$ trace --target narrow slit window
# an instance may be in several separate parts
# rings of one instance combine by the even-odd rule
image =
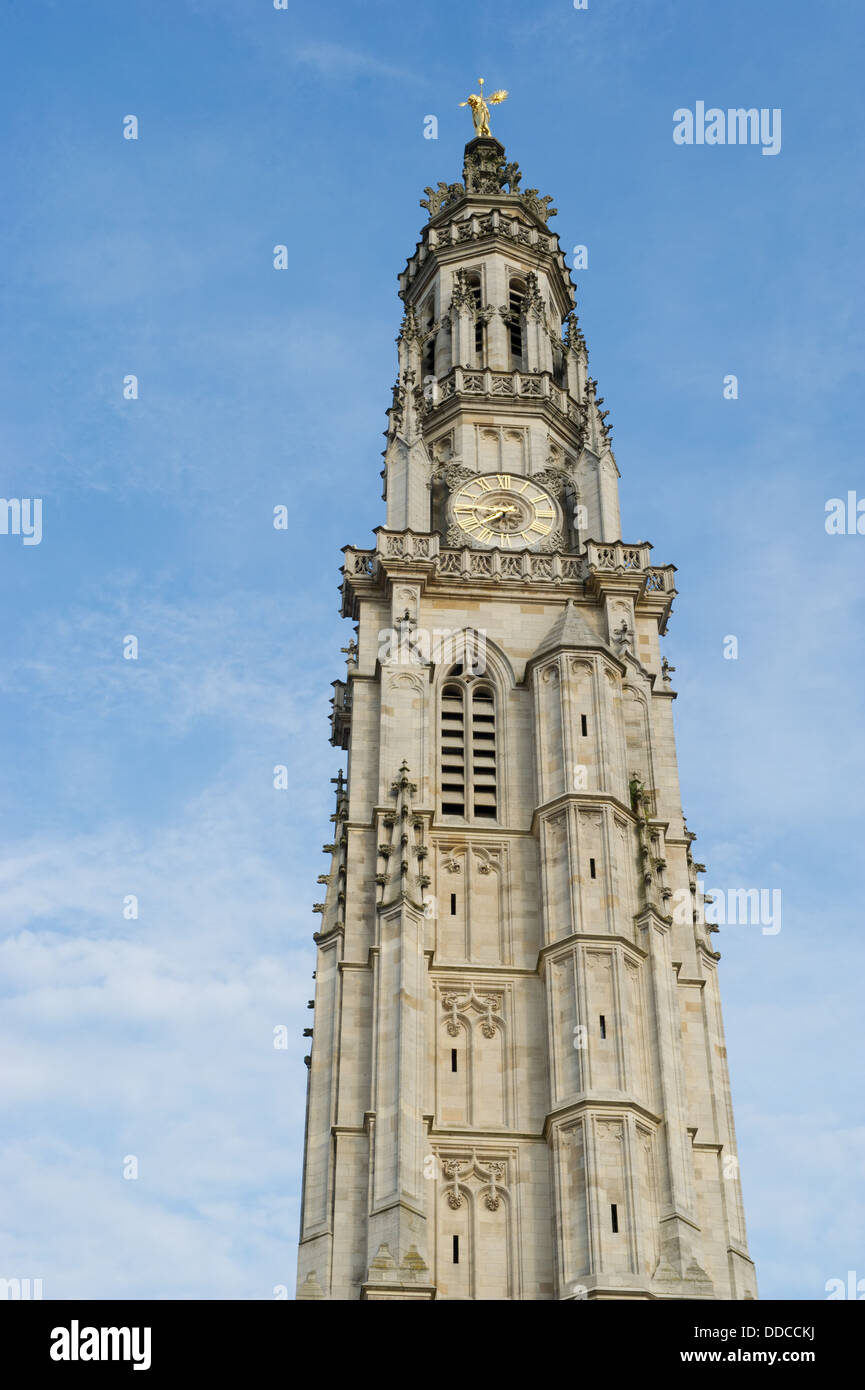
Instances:
[[[450,911],[451,915],[456,915],[457,910],[456,901],[456,894],[453,892],[450,896]]]
[[[458,1069],[457,1053],[457,1049],[451,1049],[451,1069],[453,1073],[456,1073]]]
[[[605,1016],[601,1014],[600,1019],[600,1035],[601,1039],[606,1039],[607,1034],[606,1031],[606,1023]]]
[[[459,1235],[453,1235],[453,1264],[459,1264]]]
[[[590,858],[589,865],[590,863],[590,875],[591,879],[596,879],[596,862],[594,858]]]
[[[582,736],[588,736],[588,728],[587,717],[584,713],[581,716],[581,732]]]
[[[613,1233],[618,1233],[619,1229],[618,1221],[617,1204],[611,1204],[610,1210],[611,1214],[611,1228]]]

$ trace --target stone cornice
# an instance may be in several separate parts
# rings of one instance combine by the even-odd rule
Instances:
[[[429,821],[428,832],[431,840],[439,839],[450,840],[455,834],[478,844],[497,843],[504,837],[536,838],[530,825],[522,828],[497,825],[490,826],[489,822],[477,823],[454,818],[453,823],[434,818]],[[372,812],[373,820],[347,820],[344,827],[348,832],[369,833],[377,829],[375,817],[382,808],[376,807]],[[432,812],[419,811],[414,814],[432,816]]]
[[[434,1128],[432,1116],[424,1115],[424,1119],[428,1124],[428,1137],[444,1144],[460,1145],[484,1150],[492,1148],[503,1149],[517,1146],[512,1141],[528,1141],[539,1143],[544,1141],[543,1133],[506,1129],[493,1131],[472,1129],[465,1127]]]
[[[532,834],[537,833],[538,819],[549,813],[554,813],[566,804],[575,804],[585,809],[600,809],[607,805],[625,816],[630,823],[637,825],[638,817],[631,806],[627,805],[613,794],[599,791],[570,791],[563,792],[538,806],[533,810],[532,825]]]
[[[648,953],[632,940],[620,934],[610,934],[583,932],[573,932],[562,938],[541,947],[539,951],[537,973],[541,974],[548,958],[553,957],[559,952],[566,954],[577,945],[602,945],[606,944],[619,945],[631,952],[638,961],[646,959]]]
[[[602,1112],[606,1115],[632,1113],[647,1121],[657,1127],[663,1123],[663,1115],[654,1112],[633,1098],[623,1094],[620,1098],[609,1096],[601,1098],[582,1092],[576,1094],[572,1100],[553,1109],[546,1114],[543,1129],[543,1137],[548,1141],[552,1131],[561,1127],[563,1123],[572,1118],[578,1118],[587,1113]]]
[[[582,656],[597,654],[609,661],[611,665],[617,668],[623,677],[627,674],[625,663],[600,640],[591,644],[576,646],[564,641],[546,649],[540,653],[533,654],[526,662],[526,682],[527,684],[529,671],[548,662],[563,653]]]
[[[439,979],[452,975],[458,976],[467,975],[482,982],[487,976],[491,980],[503,980],[523,978],[537,978],[537,970],[530,967],[521,967],[510,965],[485,965],[449,963],[430,959],[429,974]]]

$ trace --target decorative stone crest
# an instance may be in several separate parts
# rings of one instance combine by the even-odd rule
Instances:
[[[470,984],[467,994],[449,990],[442,995],[442,1007],[449,1016],[446,1029],[451,1036],[458,1037],[461,1031],[460,1016],[472,1010],[482,1013],[484,1017],[481,1024],[481,1030],[484,1036],[491,1039],[495,1037],[497,1032],[497,1020],[495,1016],[501,1013],[502,998],[501,994],[476,994],[474,984]]]
[[[508,1193],[506,1181],[507,1169],[507,1160],[479,1156],[475,1150],[470,1153],[458,1156],[442,1156],[441,1162],[443,1175],[447,1180],[446,1200],[451,1210],[460,1210],[464,1201],[463,1188],[473,1179],[481,1185],[484,1204],[489,1211],[498,1211]]]
[[[538,188],[531,188],[518,195],[520,200],[526,208],[545,223],[549,217],[557,214],[558,209],[550,206],[553,200],[551,195],[540,197]]]
[[[541,541],[538,547],[538,553],[554,553],[565,549],[565,539],[561,529],[556,529]]]
[[[496,194],[503,192],[506,183],[511,194],[518,191],[521,176],[517,163],[506,164],[504,157],[504,148],[494,137],[472,141],[466,148],[464,160],[463,176],[467,193]]]
[[[463,1196],[459,1184],[463,1165],[460,1160],[446,1158],[442,1160],[442,1173],[452,1184],[447,1193],[448,1204],[453,1210],[457,1210],[462,1206]]]
[[[491,1211],[497,1211],[501,1203],[499,1188],[505,1173],[505,1163],[492,1161],[486,1165],[490,1178],[490,1187],[484,1198],[486,1207]]]
[[[597,1120],[595,1126],[597,1135],[599,1139],[620,1144],[623,1142],[623,1131],[621,1121],[609,1121]]]
[[[433,218],[444,208],[453,205],[465,196],[466,190],[462,183],[447,184],[440,180],[435,190],[429,186],[425,187],[424,191],[427,197],[420,200],[420,206],[426,209]]]
[[[557,497],[561,497],[565,487],[569,480],[567,473],[555,466],[550,466],[531,476],[533,481],[543,486]]]
[[[448,461],[436,469],[431,478],[432,483],[443,481],[450,490],[454,491],[464,482],[476,476],[474,470],[458,461]]]

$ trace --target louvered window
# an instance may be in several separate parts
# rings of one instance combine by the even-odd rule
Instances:
[[[487,685],[468,680],[447,681],[442,691],[441,710],[441,793],[443,814],[473,819],[497,819],[496,706],[494,693]],[[460,674],[461,667],[450,674]]]
[[[495,706],[492,693],[487,687],[476,687],[471,690],[472,724],[471,754],[472,768],[473,809],[474,817],[496,818],[496,747]]]
[[[442,695],[441,724],[441,776],[442,810],[444,814],[464,816],[466,801],[466,782],[465,769],[466,737],[464,707],[464,688],[457,684],[449,684],[444,687]]]
[[[523,304],[525,293],[525,285],[521,280],[511,279],[509,283],[508,326],[510,345],[511,369],[524,370],[524,349],[522,327]]]

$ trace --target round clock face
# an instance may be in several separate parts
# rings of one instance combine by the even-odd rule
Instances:
[[[551,533],[557,518],[556,504],[550,494],[532,479],[509,474],[478,475],[462,484],[453,499],[454,520],[469,541],[480,546],[508,549],[524,548],[538,545]]]

